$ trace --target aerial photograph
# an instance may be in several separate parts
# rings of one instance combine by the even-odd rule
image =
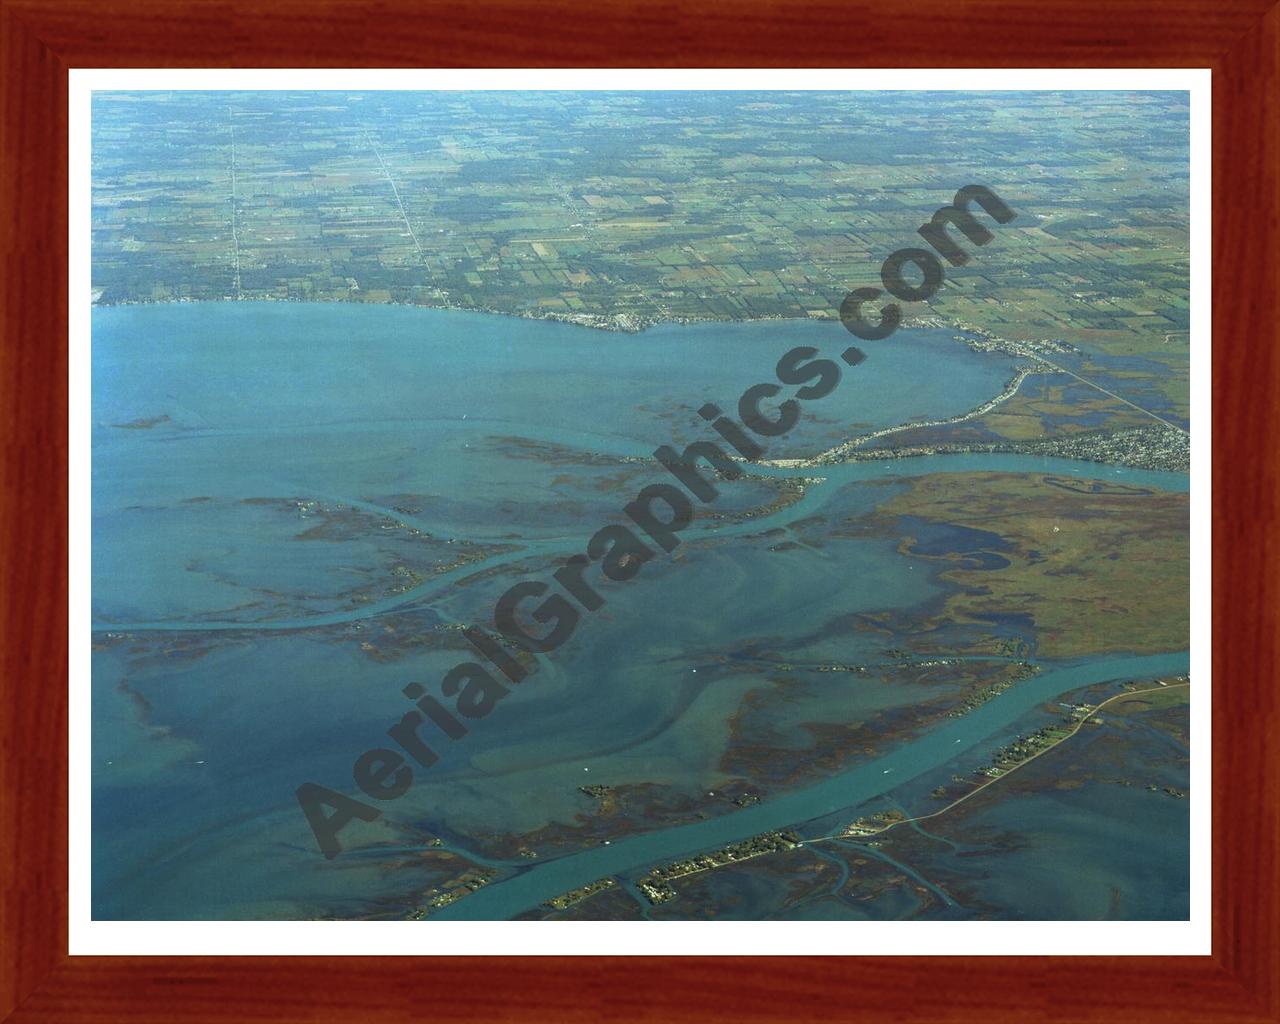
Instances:
[[[92,102],[92,295],[92,407],[92,917],[101,921],[1186,921],[1190,915],[1190,100],[1187,91],[95,91]]]

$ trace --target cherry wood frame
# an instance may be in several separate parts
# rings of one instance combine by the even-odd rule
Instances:
[[[407,0],[186,0],[0,0],[0,218],[3,259],[0,361],[0,573],[0,868],[0,1019],[16,1022],[102,1022],[506,1020],[785,1021],[828,1019],[958,1021],[1278,1021],[1280,1013],[1276,716],[1277,457],[1280,177],[1276,123],[1280,97],[1280,9],[1270,0],[799,0],[686,0],[508,0],[413,4]],[[67,70],[72,67],[250,67],[613,66],[1009,67],[1210,67],[1213,73],[1214,450],[1213,954],[1207,957],[985,958],[357,958],[71,957],[67,955]]]

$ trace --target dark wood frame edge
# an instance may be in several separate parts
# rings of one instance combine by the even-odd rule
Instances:
[[[241,2],[0,0],[3,123],[0,160],[4,266],[0,371],[3,416],[0,704],[0,1019],[15,1021],[395,1021],[427,1016],[444,1020],[801,1020],[849,1016],[872,1020],[1280,1021],[1280,977],[1276,734],[1277,455],[1271,445],[1280,411],[1280,270],[1274,248],[1280,221],[1280,9],[1263,0],[1141,2],[926,0],[907,6],[749,0],[730,6],[503,0],[477,8],[400,0],[284,0],[259,9]],[[72,67],[465,66],[986,66],[1209,67],[1213,69],[1214,453],[1213,955],[1199,958],[733,958],[354,958],[68,957],[66,770],[67,760],[67,70]]]

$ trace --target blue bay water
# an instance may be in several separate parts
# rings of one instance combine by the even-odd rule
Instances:
[[[651,862],[677,858],[859,805],[954,757],[958,746],[972,745],[1047,699],[1091,684],[1112,680],[1185,673],[1190,663],[1186,652],[1164,655],[1109,658],[1047,672],[1022,684],[961,718],[935,728],[921,738],[904,743],[893,752],[838,773],[820,783],[716,819],[631,837],[530,869],[513,878],[485,888],[435,914],[437,918],[459,920],[503,919],[517,914],[578,885]]]
[[[1015,455],[961,455],[826,467],[801,501],[764,517],[731,524],[693,524],[678,559],[648,564],[637,581],[605,591],[609,605],[422,779],[376,826],[351,829],[353,858],[337,873],[320,859],[292,792],[302,780],[349,788],[351,765],[407,708],[399,689],[411,678],[438,679],[458,655],[412,649],[386,664],[369,660],[360,641],[388,624],[482,621],[525,565],[552,564],[571,554],[643,484],[664,479],[656,464],[586,465],[582,453],[643,459],[658,445],[710,436],[695,410],[708,400],[731,412],[745,386],[772,379],[777,358],[798,344],[835,359],[850,340],[839,324],[793,321],[659,327],[635,336],[473,313],[339,305],[228,303],[95,309],[93,363],[93,603],[96,628],[179,645],[165,653],[110,646],[94,652],[95,914],[115,918],[341,916],[395,885],[375,847],[395,841],[400,826],[456,837],[530,830],[575,816],[584,779],[616,785],[639,779],[697,790],[718,783],[730,716],[758,678],[708,663],[743,645],[805,634],[834,616],[918,605],[938,593],[924,573],[910,575],[889,541],[852,537],[824,550],[771,554],[759,534],[818,513],[871,510],[899,480],[929,472],[1052,472],[1185,491],[1186,477]],[[804,422],[770,455],[810,455],[865,429],[965,412],[999,392],[1013,371],[1008,358],[975,353],[943,331],[905,331],[875,346],[832,396],[806,406]],[[504,571],[477,583],[469,566],[353,606],[341,596],[352,578],[380,580],[405,553],[374,530],[323,544],[300,545],[292,499],[329,501],[407,521],[427,534],[512,546],[477,567]],[[703,831],[658,830],[606,848],[632,866],[854,805],[866,788],[857,774],[706,822]],[[515,914],[549,884],[565,889],[596,879],[614,862],[593,850],[530,870],[456,904],[456,915]],[[829,714],[873,711],[886,697],[844,692]],[[901,772],[926,768],[935,752],[927,743],[901,762]],[[563,446],[566,461],[522,453],[520,444]],[[1118,672],[1123,659],[1080,666],[1079,672]],[[976,717],[965,735],[977,743],[985,720]]]

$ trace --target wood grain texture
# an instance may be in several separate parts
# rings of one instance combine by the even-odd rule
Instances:
[[[0,626],[0,864],[0,1018],[20,1022],[249,1022],[457,1020],[636,1021],[882,1020],[961,1021],[1280,1021],[1277,710],[1276,706],[1277,466],[1280,180],[1276,125],[1280,92],[1280,8],[1252,0],[1077,0],[880,3],[581,3],[408,4],[402,0],[301,3],[1,0],[0,197],[4,270],[0,301],[0,415],[3,419]],[[767,961],[726,958],[69,958],[66,954],[66,401],[66,71],[76,66],[611,66],[1157,66],[1214,68],[1214,483],[1214,955],[1206,958],[775,958]]]

